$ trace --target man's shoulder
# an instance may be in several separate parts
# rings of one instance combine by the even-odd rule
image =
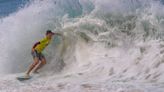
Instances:
[[[49,38],[45,37],[43,38],[38,42],[43,42],[49,40],[47,39]]]

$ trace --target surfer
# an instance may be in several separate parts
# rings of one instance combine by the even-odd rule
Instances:
[[[46,61],[45,57],[42,52],[49,44],[50,43],[53,36],[56,35],[63,36],[59,33],[55,33],[50,30],[47,30],[46,33],[46,37],[41,40],[40,41],[35,43],[32,48],[32,54],[34,62],[30,66],[26,74],[26,77],[29,77],[32,70],[34,69],[34,73],[38,73],[38,70],[43,67],[46,63]],[[40,61],[42,62],[39,62]]]

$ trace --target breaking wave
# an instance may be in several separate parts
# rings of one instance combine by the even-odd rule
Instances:
[[[42,69],[43,73],[49,74],[62,73],[75,73],[86,74],[90,76],[93,76],[109,78],[118,78],[126,81],[129,80],[144,80],[152,82],[159,82],[164,81],[164,75],[163,71],[164,63],[163,57],[164,53],[164,45],[163,41],[164,27],[164,6],[160,1],[156,0],[95,0],[35,0],[31,0],[26,6],[13,13],[8,16],[1,18],[0,25],[1,33],[0,31],[1,38],[0,42],[1,46],[0,58],[1,62],[1,73],[20,73],[26,71],[30,63],[32,63],[32,58],[30,54],[32,45],[37,41],[42,38],[43,38],[46,30],[49,29],[60,32],[64,35],[64,38],[58,37],[54,38],[51,45],[46,49],[44,53],[48,61],[46,66]]]

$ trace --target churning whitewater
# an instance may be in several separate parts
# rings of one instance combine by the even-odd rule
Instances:
[[[15,12],[8,15],[0,19],[0,42],[1,46],[0,59],[1,62],[0,67],[1,78],[0,79],[0,92],[74,92],[164,92],[164,6],[160,0],[29,0],[26,5],[20,8]],[[22,82],[16,80],[16,77],[25,73],[29,65],[33,62],[31,54],[31,49],[33,44],[40,39],[43,38],[47,29],[53,30],[53,32],[59,32],[65,37],[63,38],[57,36],[53,38],[51,45],[46,48],[44,52],[43,52],[47,60],[47,64],[41,69],[39,74],[32,74],[32,79]]]

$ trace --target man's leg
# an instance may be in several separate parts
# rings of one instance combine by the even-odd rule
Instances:
[[[32,64],[26,74],[28,75],[26,76],[29,76],[31,71],[32,71],[39,62],[39,58],[35,57],[34,60],[33,64]]]
[[[39,69],[43,67],[46,63],[46,60],[43,56],[41,59],[41,62],[38,66],[34,71],[34,73],[37,73]]]

